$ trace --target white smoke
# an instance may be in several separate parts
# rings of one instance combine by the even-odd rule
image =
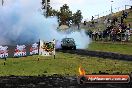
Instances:
[[[62,40],[60,39],[67,37],[74,38],[74,39],[76,42],[77,48],[86,48],[89,43],[89,37],[86,35],[84,30],[76,31],[69,33],[70,34],[59,32],[56,30],[58,26],[57,18],[56,17],[44,18],[41,11],[41,0],[7,0],[7,2],[5,2],[4,7],[0,6],[0,45],[5,45],[22,44],[27,44],[35,42],[39,40],[40,39],[47,41],[50,41],[54,39],[58,40],[58,44]],[[69,30],[71,30],[70,28]]]

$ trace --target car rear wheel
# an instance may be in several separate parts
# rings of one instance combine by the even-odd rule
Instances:
[[[74,46],[73,49],[76,50],[76,46]]]
[[[62,47],[62,51],[63,50],[66,48],[64,46],[60,46]]]

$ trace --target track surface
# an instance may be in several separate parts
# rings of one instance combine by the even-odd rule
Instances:
[[[77,77],[73,76],[75,77],[65,77],[57,75],[53,75],[51,76],[14,76],[4,77],[0,77],[0,88],[132,88],[132,82],[128,84],[104,84],[106,83],[102,84],[91,84],[79,85],[77,82]]]
[[[86,56],[90,56],[97,57],[106,58],[115,59],[128,61],[132,61],[132,55],[128,55],[116,53],[110,52],[94,51],[86,50],[82,49],[72,50],[64,50],[58,49],[55,51],[60,52],[67,53],[81,55]]]

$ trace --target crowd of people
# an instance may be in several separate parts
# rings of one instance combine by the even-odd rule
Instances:
[[[128,41],[130,40],[130,36],[132,32],[131,25],[126,23],[125,21],[124,23],[125,18],[126,20],[129,14],[128,12],[123,11],[121,16],[119,17],[113,16],[112,19],[106,18],[105,17],[104,24],[105,25],[107,26],[105,30],[101,31],[103,30],[98,29],[93,31],[91,30],[88,31],[89,36],[94,40],[96,41],[98,40],[113,41]],[[119,19],[120,17],[120,21]]]

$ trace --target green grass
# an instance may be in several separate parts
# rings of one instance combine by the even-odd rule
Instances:
[[[91,45],[90,43],[88,49],[91,50],[95,50],[109,52],[114,52],[123,54],[127,54],[132,55],[132,44],[131,43],[129,44],[130,43],[123,44],[119,43],[115,43],[109,42],[111,43],[96,42],[92,42]]]
[[[132,22],[132,18],[128,18],[127,17],[126,22]]]
[[[17,58],[8,58],[6,62],[6,65],[2,64],[4,63],[4,60],[0,59],[0,76],[7,76],[11,75],[22,76],[29,76],[46,75],[59,74],[63,75],[67,75],[69,74],[71,76],[80,74],[78,72],[78,68],[80,64],[81,64],[84,69],[85,69],[87,74],[96,73],[94,72],[98,73],[99,71],[103,71],[108,72],[105,70],[111,70],[107,73],[120,72],[124,73],[128,73],[132,72],[132,61],[123,61],[107,59],[93,57],[85,56],[86,57],[82,56],[73,54],[63,53],[57,53],[56,58],[57,59],[53,59],[53,57],[40,57],[40,61],[37,61],[37,57],[39,56],[33,56]]]

